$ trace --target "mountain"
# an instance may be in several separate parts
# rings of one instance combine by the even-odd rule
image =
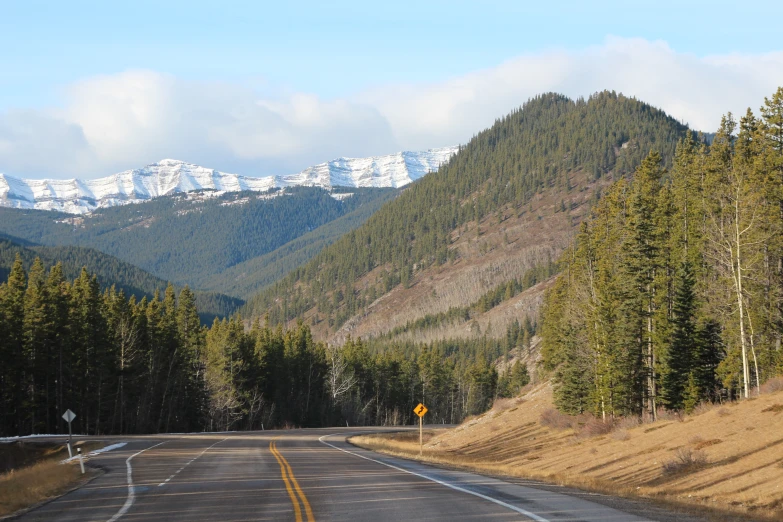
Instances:
[[[382,190],[377,197],[359,205],[358,207],[342,216],[296,238],[270,252],[237,264],[213,276],[203,279],[198,283],[203,290],[220,292],[246,299],[286,275],[292,268],[303,265],[317,254],[325,247],[332,244],[345,234],[361,225],[383,205],[398,195],[398,191],[387,189],[375,189],[373,191]]]
[[[196,289],[209,289],[239,297],[251,294],[272,280],[256,274],[256,268],[241,267],[226,278],[223,287],[213,281],[225,271],[271,252],[308,233],[315,233],[330,238],[320,245],[328,244],[365,221],[380,205],[398,194],[398,188],[333,188],[331,192],[317,187],[292,187],[265,193],[248,191],[223,193],[203,192],[164,196],[136,204],[97,209],[91,213],[77,216],[57,211],[31,210],[0,207],[0,233],[15,239],[48,246],[76,245],[95,249],[137,266],[159,278]],[[286,272],[317,253],[312,244],[301,242],[287,250],[297,254],[284,260],[284,269],[276,271],[270,266],[272,273]],[[318,227],[335,222],[326,232]]]
[[[529,318],[534,324],[551,267],[606,186],[633,171],[652,148],[660,151],[666,165],[671,165],[677,142],[688,129],[655,107],[613,92],[602,92],[585,99],[572,100],[554,93],[538,96],[474,137],[444,167],[407,187],[397,199],[381,208],[366,223],[323,250],[307,264],[297,268],[278,283],[247,301],[244,317],[268,316],[273,323],[305,318],[316,337],[339,343],[347,336],[422,341],[461,337],[505,337],[510,327]]]
[[[97,275],[102,288],[113,286],[118,290],[122,290],[128,296],[134,295],[139,300],[144,297],[152,297],[157,290],[164,292],[167,282],[117,258],[89,248],[69,246],[50,247],[33,245],[28,242],[21,244],[0,234],[0,282],[6,282],[17,253],[20,256],[27,271],[36,257],[40,258],[45,266],[50,267],[61,261],[64,275],[69,280],[77,279],[83,266],[91,273]],[[244,301],[218,293],[196,291],[195,296],[201,319],[206,323],[211,323],[214,317],[225,317],[230,315],[242,305]]]
[[[340,158],[308,168],[297,174],[256,178],[226,173],[177,160],[166,159],[139,169],[129,170],[110,176],[93,180],[37,180],[19,179],[0,173],[0,206],[27,209],[54,210],[72,214],[85,214],[96,209],[141,202],[161,196],[207,190],[219,193],[246,191],[266,192],[270,189],[297,186],[319,187],[329,189],[333,187],[401,187],[436,169],[457,151],[457,147],[446,147],[422,152],[401,152],[390,155],[366,158]]]

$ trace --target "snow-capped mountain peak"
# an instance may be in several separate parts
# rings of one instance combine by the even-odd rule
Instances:
[[[20,179],[0,173],[0,206],[20,208],[55,210],[76,214],[85,214],[97,208],[141,202],[156,197],[179,193],[206,190],[229,192],[248,190],[255,191],[267,191],[276,187],[303,186],[318,186],[328,189],[335,187],[401,187],[436,169],[458,151],[456,147],[447,147],[420,152],[401,152],[390,155],[366,158],[340,158],[310,167],[297,174],[281,176],[251,177],[223,172],[174,159],[165,159],[138,169],[129,170],[106,177],[92,180],[40,180]]]

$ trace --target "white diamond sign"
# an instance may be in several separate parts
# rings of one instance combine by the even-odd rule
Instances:
[[[76,418],[76,414],[74,414],[69,408],[62,416],[62,417],[65,421],[69,423]]]

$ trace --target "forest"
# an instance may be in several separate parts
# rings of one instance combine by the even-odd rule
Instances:
[[[240,316],[214,321],[211,327],[201,326],[193,292],[186,286],[178,294],[170,284],[163,294],[138,300],[113,287],[102,292],[96,276],[83,269],[74,281],[67,280],[59,263],[47,269],[37,257],[27,272],[18,255],[5,282],[0,287],[0,436],[63,432],[67,429],[60,416],[66,408],[76,412],[74,432],[87,434],[180,432],[355,424],[387,425],[412,423],[414,405],[423,400],[429,405],[429,422],[460,422],[465,416],[485,411],[495,397],[514,394],[529,381],[526,368],[516,365],[500,379],[493,364],[498,355],[508,352],[509,344],[489,339],[471,341],[375,346],[349,338],[342,347],[314,342],[308,326],[301,323],[288,330],[257,321],[248,329]],[[507,343],[515,343],[523,337],[519,327]]]
[[[576,239],[559,261],[563,272],[546,297],[541,323],[543,365],[554,377],[556,405],[567,413],[590,412],[605,419],[623,415],[643,415],[654,420],[661,408],[690,411],[701,402],[753,397],[767,378],[783,373],[781,342],[783,331],[783,88],[765,100],[758,117],[750,109],[737,121],[727,113],[709,146],[699,137],[689,135],[679,141],[671,170],[665,168],[660,154],[652,151],[630,177],[617,181],[594,208],[590,219],[583,223]]]

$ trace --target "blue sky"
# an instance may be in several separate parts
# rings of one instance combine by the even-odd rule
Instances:
[[[640,96],[699,127],[711,126],[721,111],[759,105],[774,85],[782,85],[780,26],[783,10],[780,2],[602,2],[598,9],[588,2],[272,2],[27,2],[6,2],[0,15],[0,154],[0,172],[35,177],[95,176],[161,159],[155,155],[194,155],[184,159],[254,174],[282,173],[337,156],[391,152],[399,148],[425,148],[463,141],[543,88],[584,96],[604,87]],[[202,132],[182,140],[183,128],[165,128],[145,111],[164,111],[174,104],[179,106],[169,117],[179,119],[187,129],[220,129],[207,144]],[[704,68],[699,77],[670,86],[656,77],[656,61],[661,61],[661,74]],[[688,85],[701,90],[712,85],[719,91],[710,107],[693,108],[704,101],[691,100]],[[653,64],[639,71],[639,86],[614,71],[630,60],[636,67],[642,60]],[[132,141],[154,127],[155,143],[142,141],[122,148],[117,143]],[[127,127],[112,142],[104,135],[111,124]],[[746,90],[739,76],[749,67],[755,73]],[[487,79],[499,76],[506,86],[497,93]],[[429,92],[438,102],[432,111],[421,93]],[[184,105],[173,92],[187,93],[192,104]],[[165,131],[181,135],[167,146]],[[399,113],[410,113],[407,121],[400,121]],[[330,129],[327,120],[344,123]],[[238,145],[248,134],[255,139]],[[333,137],[343,132],[345,142]]]

